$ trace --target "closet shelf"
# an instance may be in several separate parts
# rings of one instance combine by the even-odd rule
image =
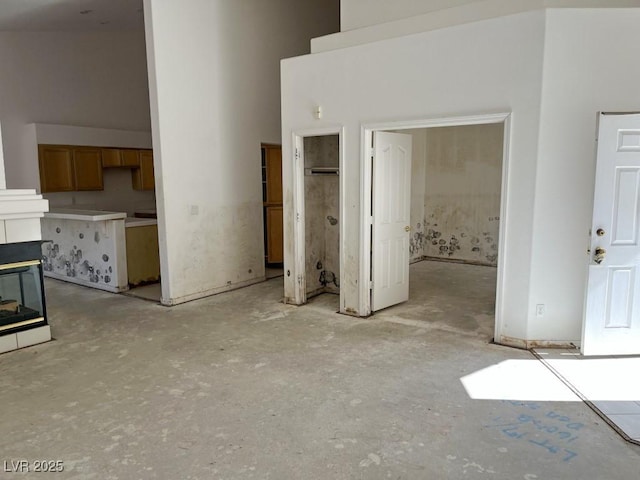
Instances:
[[[313,167],[311,168],[305,168],[305,175],[309,176],[318,175],[339,175],[339,167]]]

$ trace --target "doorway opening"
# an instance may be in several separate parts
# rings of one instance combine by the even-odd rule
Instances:
[[[339,134],[303,137],[302,157],[304,189],[304,260],[305,296],[307,301],[322,294],[329,294],[334,297],[315,300],[334,306],[338,311],[340,288],[340,196],[339,165],[340,161]]]
[[[266,279],[278,277],[283,275],[284,248],[283,243],[283,205],[282,172],[282,149],[280,145],[262,143],[261,148],[261,158],[262,186],[264,238],[265,266],[265,273]]]
[[[429,321],[445,329],[468,331],[490,338],[499,335],[501,322],[501,273],[504,268],[503,249],[504,230],[502,221],[505,217],[508,157],[508,114],[388,125],[370,126],[364,130],[365,145],[371,146],[372,155],[365,156],[365,183],[363,201],[372,219],[365,239],[365,251],[371,251],[363,266],[372,283],[362,297],[364,311],[393,319],[401,318],[405,321]],[[401,198],[393,199],[393,192],[385,202],[397,202],[399,211],[405,201],[406,236],[402,248],[398,246],[398,252],[387,253],[376,232],[388,227],[380,224],[380,214],[375,210],[395,207],[380,206],[379,198],[384,197],[387,186],[375,176],[387,176],[376,137],[379,131],[390,136],[392,144],[394,134],[411,137],[411,180],[398,190]],[[385,257],[395,258],[409,266],[405,297],[387,300],[379,271],[384,270]],[[390,276],[401,277],[393,270]]]
[[[290,299],[291,303],[302,305],[312,298],[315,305],[321,303],[337,312],[344,299],[341,286],[344,273],[344,261],[342,257],[344,233],[343,211],[344,179],[340,174],[344,162],[343,141],[344,131],[340,126],[293,132],[294,155],[292,155],[293,195],[295,210],[292,226],[294,253],[295,288]],[[290,276],[290,270],[287,270],[285,278]]]

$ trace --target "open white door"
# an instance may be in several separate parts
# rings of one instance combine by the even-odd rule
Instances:
[[[372,311],[376,311],[408,300],[409,290],[409,258],[410,212],[411,160],[412,135],[382,132],[374,132],[372,199],[373,209],[372,256]]]
[[[600,114],[599,125],[596,176],[589,270],[582,344],[582,354],[587,355],[615,355],[640,354],[640,167],[640,114]]]

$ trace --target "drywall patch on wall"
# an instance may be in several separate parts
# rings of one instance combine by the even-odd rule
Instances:
[[[503,155],[503,124],[489,124],[425,129],[426,147],[424,217],[423,256],[434,257],[497,266],[500,208],[501,174]]]

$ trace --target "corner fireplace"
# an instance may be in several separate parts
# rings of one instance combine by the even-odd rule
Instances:
[[[46,309],[43,278],[41,245],[43,241],[29,241],[16,243],[0,244],[0,336],[11,334],[42,326],[47,325]]]

